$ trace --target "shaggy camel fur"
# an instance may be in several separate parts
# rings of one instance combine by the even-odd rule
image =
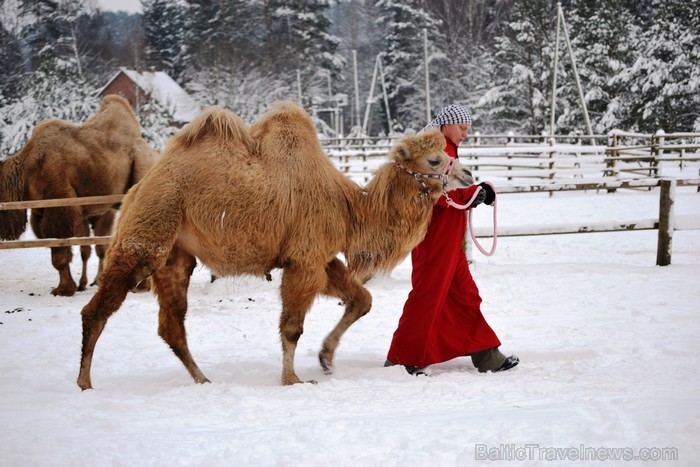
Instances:
[[[121,219],[107,253],[100,288],[82,311],[83,331],[81,365],[77,384],[83,389],[92,388],[90,370],[95,345],[109,317],[121,306],[129,289],[149,275],[160,306],[158,332],[198,383],[208,382],[188,350],[184,322],[190,276],[198,258],[217,275],[268,275],[272,269],[282,268],[281,291],[282,311],[279,325],[283,352],[282,384],[301,383],[294,369],[295,348],[303,331],[304,317],[318,294],[340,298],[345,305],[344,316],[324,341],[318,358],[325,372],[331,373],[334,353],[344,331],[371,308],[371,296],[357,278],[370,272],[391,270],[424,237],[434,203],[443,191],[450,158],[443,151],[445,141],[439,131],[405,138],[391,150],[391,161],[380,168],[366,188],[361,188],[338,171],[322,150],[310,117],[296,103],[280,102],[249,130],[236,115],[218,108],[207,109],[170,141],[160,162],[125,196]],[[460,167],[450,177],[462,187],[471,183],[468,172]],[[335,256],[342,252],[347,260],[347,266]]]
[[[35,127],[27,144],[16,154],[0,162],[0,201],[18,201],[123,194],[140,179],[157,160],[159,154],[149,147],[141,137],[140,125],[127,101],[120,96],[110,95],[104,98],[97,113],[80,126],[56,119],[42,121]],[[115,212],[111,204],[32,209],[30,223],[37,238],[89,237],[91,225],[96,235],[111,235]],[[71,296],[78,290],[85,290],[88,281],[86,269],[87,261],[91,253],[91,246],[80,246],[83,265],[80,281],[77,288],[70,271],[72,247],[51,247],[52,264],[59,271],[59,285],[50,292],[54,295]],[[26,210],[0,211],[0,238],[11,241],[19,238],[26,228],[27,218]],[[101,270],[105,247],[98,244],[96,248]]]

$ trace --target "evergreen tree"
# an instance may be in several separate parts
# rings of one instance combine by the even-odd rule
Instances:
[[[633,60],[632,40],[638,33],[638,28],[631,14],[619,0],[575,0],[569,9],[563,11],[568,29],[593,133],[602,135],[619,126],[621,117],[616,99],[623,90],[613,79]],[[560,58],[567,73],[559,73],[557,99],[566,103],[558,109],[556,125],[557,132],[564,133],[571,132],[588,133],[569,57],[562,37],[560,48]]]
[[[17,96],[20,91],[22,83],[22,72],[21,68],[22,62],[22,58],[20,52],[20,45],[17,37],[2,24],[0,27],[0,44],[3,44],[0,48],[0,62],[2,65],[0,68],[0,96],[4,96],[10,98]]]
[[[18,37],[23,60],[24,71],[30,73],[37,69],[41,64],[39,55],[45,48],[54,46],[59,35],[59,31],[56,22],[57,13],[59,5],[57,0],[19,0],[17,13],[21,27]]]
[[[667,132],[679,132],[700,131],[700,36],[697,29],[700,24],[700,11],[695,3],[681,0],[652,0],[652,16],[635,44],[636,61],[612,81],[624,90],[617,102],[626,117],[621,123],[623,128],[645,132],[654,132],[661,129]]]
[[[186,52],[186,36],[188,12],[188,4],[183,1],[174,2],[170,0],[142,0],[143,12],[143,25],[146,44],[146,53],[147,65],[155,70],[167,72],[175,81],[181,81],[185,63],[182,59]]]
[[[433,28],[428,31],[429,42],[430,102],[434,111],[452,103],[459,103],[473,110],[480,97],[491,88],[488,63],[485,59],[494,42],[494,37],[501,33],[509,14],[514,0],[435,0],[426,2],[426,7],[431,16],[440,22],[439,28]],[[478,113],[473,112],[474,127],[480,127],[482,122]]]
[[[505,34],[496,39],[496,52],[488,57],[489,69],[493,75],[490,81],[495,84],[481,98],[476,107],[486,121],[490,122],[488,129],[497,132],[511,131],[527,134],[539,134],[549,128],[552,63],[553,65],[556,10],[556,3],[552,0],[532,0],[525,2],[516,2],[513,8],[512,17]]]
[[[401,132],[407,128],[420,129],[426,123],[423,42],[423,28],[432,30],[438,27],[438,23],[426,11],[421,0],[400,1],[396,0],[377,0],[376,4],[381,13],[376,25],[385,32],[385,46],[382,55],[382,64],[386,82],[390,113],[393,121],[392,128],[386,128],[390,132]]]
[[[2,113],[7,115],[2,128],[2,153],[15,152],[25,144],[33,127],[40,121],[51,118],[57,118],[74,122],[82,122],[97,109],[98,99],[95,95],[95,88],[90,85],[83,71],[78,35],[81,0],[69,0],[62,4],[45,0],[39,0],[35,2],[20,2],[21,6],[19,12],[26,26],[20,30],[20,36],[26,46],[27,64],[32,69],[24,74],[28,77],[21,93],[8,99]]]
[[[366,110],[366,101],[365,96],[369,94],[371,81],[377,55],[381,50],[380,46],[382,37],[381,31],[374,26],[374,20],[378,15],[373,0],[350,0],[336,3],[329,7],[328,16],[331,22],[330,33],[336,35],[339,40],[338,53],[344,57],[348,65],[344,69],[344,79],[333,81],[339,91],[349,96],[349,105],[345,108],[344,119],[350,129],[349,133],[356,136],[361,135],[361,126],[364,122],[364,117]],[[356,54],[358,85],[358,93],[360,97],[359,107],[355,99],[355,85],[352,64],[354,50]],[[380,119],[378,113],[369,111],[368,129],[381,127]]]
[[[279,76],[293,77],[296,71],[299,71],[301,91],[304,100],[303,104],[308,107],[314,96],[327,96],[328,83],[342,79],[342,71],[346,63],[344,57],[337,53],[339,42],[338,38],[330,33],[330,22],[326,15],[329,4],[329,0],[311,0],[300,2],[289,0],[267,0],[265,4],[264,14],[265,20],[265,43],[270,65]]]

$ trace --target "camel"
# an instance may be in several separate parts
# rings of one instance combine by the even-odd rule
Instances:
[[[123,194],[141,178],[155,162],[160,155],[141,138],[141,127],[127,100],[117,95],[104,96],[97,113],[80,125],[57,119],[45,120],[36,125],[28,142],[19,152],[0,162],[0,201],[18,201]],[[95,235],[111,236],[116,211],[111,203],[87,206],[70,206],[31,209],[30,225],[37,238],[89,237],[91,226]],[[77,287],[70,271],[72,247],[51,247],[51,262],[59,273],[59,285],[51,290],[52,295],[71,296],[77,291],[85,291],[87,284],[87,262],[91,254],[91,246],[81,246],[82,272]],[[25,231],[27,222],[26,210],[0,211],[0,239],[15,240]],[[98,282],[106,246],[96,245],[96,251],[100,264],[95,282]]]
[[[370,310],[372,297],[357,279],[370,273],[390,271],[424,238],[433,206],[445,188],[452,159],[442,151],[446,143],[440,131],[405,137],[391,149],[390,160],[379,168],[364,189],[338,171],[322,149],[309,115],[297,104],[279,101],[258,121],[248,128],[237,115],[217,107],[207,109],[168,142],[162,158],[140,183],[136,184],[126,195],[117,229],[108,249],[101,284],[92,299],[82,308],[82,350],[78,384],[83,390],[92,388],[90,372],[94,349],[109,317],[121,306],[130,288],[149,276],[160,306],[158,332],[197,383],[209,382],[189,352],[184,324],[189,281],[197,258],[219,276],[252,275],[267,278],[273,269],[282,269],[280,290],[282,307],[279,325],[283,355],[282,384],[289,385],[302,382],[294,370],[295,349],[303,330],[305,316],[318,294],[339,298],[345,306],[344,315],[323,342],[318,358],[324,373],[332,373],[334,353],[344,331]],[[471,174],[459,165],[449,176],[450,186],[466,186],[472,183]]]

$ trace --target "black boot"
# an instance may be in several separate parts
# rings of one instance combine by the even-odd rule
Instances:
[[[419,376],[427,376],[427,373],[424,372],[423,369],[416,366],[403,366],[410,375]],[[386,360],[384,366],[387,367],[393,366],[397,365],[395,363],[390,361],[391,360]]]
[[[512,355],[506,358],[506,359],[500,367],[492,371],[495,372],[500,372],[508,370],[518,365],[519,363],[519,358],[516,356]]]

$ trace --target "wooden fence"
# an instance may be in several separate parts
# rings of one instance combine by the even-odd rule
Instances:
[[[657,134],[643,134],[615,131],[607,135],[547,136],[473,135],[459,147],[460,158],[473,172],[477,180],[489,180],[499,186],[510,185],[527,185],[554,182],[581,182],[614,183],[619,180],[633,180],[668,177],[679,178],[694,178],[700,175],[700,134],[689,133]],[[366,183],[371,176],[371,172],[383,163],[395,139],[354,138],[343,140],[326,140],[325,146],[332,160],[340,170],[359,183]]]
[[[598,182],[563,182],[533,185],[508,185],[497,187],[498,194],[574,191],[581,190],[607,190],[660,187],[660,208],[657,219],[645,220],[613,225],[609,223],[580,225],[563,228],[559,226],[553,229],[539,227],[536,231],[516,229],[498,232],[500,237],[561,234],[642,230],[658,230],[657,264],[661,266],[671,264],[671,242],[673,233],[677,228],[673,220],[673,197],[676,186],[700,186],[700,178],[672,180],[648,179],[623,180]],[[124,195],[106,196],[0,203],[0,210],[42,208],[71,205],[83,205],[113,203],[119,203]],[[0,242],[0,250],[22,248],[108,244],[110,236],[76,238],[23,240]],[[690,229],[698,229],[700,226],[691,226]],[[477,237],[485,236],[476,231]]]

